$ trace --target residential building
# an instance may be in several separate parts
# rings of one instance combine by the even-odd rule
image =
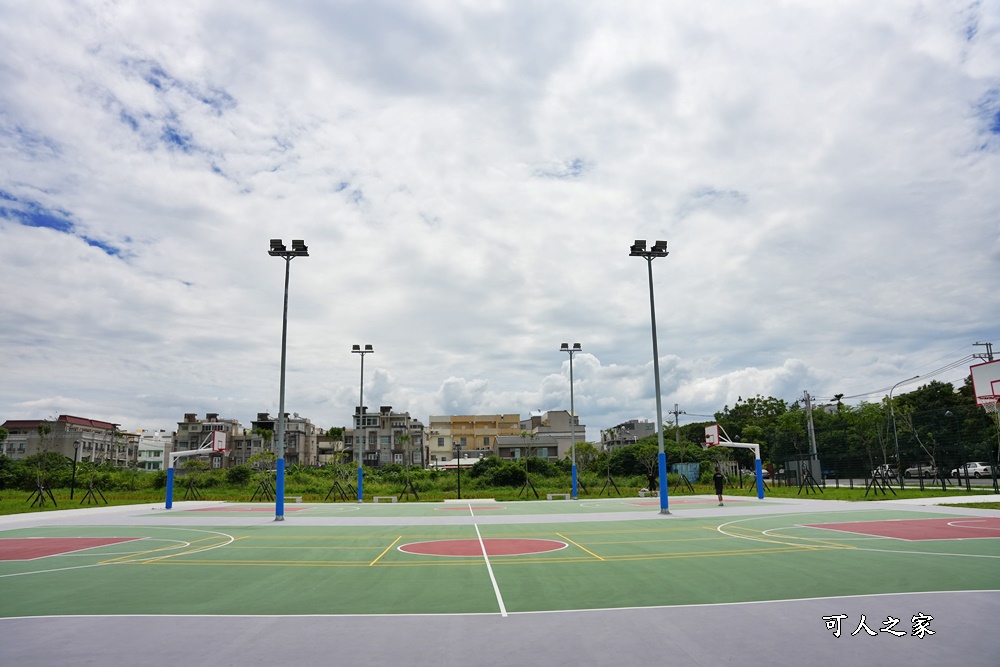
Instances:
[[[539,457],[553,462],[558,460],[559,442],[556,438],[550,435],[536,435],[532,438],[526,431],[524,436],[498,436],[495,440],[496,454],[502,458],[516,460],[526,457]]]
[[[360,445],[363,465],[374,467],[389,465],[393,463],[423,466],[426,459],[424,444],[424,425],[418,420],[411,417],[408,412],[397,413],[392,411],[391,406],[381,406],[378,413],[369,413],[366,407],[357,408],[354,417],[354,428],[344,431],[343,446],[350,455],[350,461],[356,461],[354,454],[356,445]],[[400,439],[404,435],[408,435],[409,439]]]
[[[173,434],[162,429],[158,430],[138,430],[138,468],[142,470],[151,471],[165,470],[167,466],[165,455],[171,444]]]
[[[430,416],[427,431],[426,458],[430,467],[437,467],[447,461],[451,461],[455,456],[456,447],[461,449],[463,459],[478,458],[498,453],[495,444],[496,438],[518,436],[522,430],[519,414],[490,414],[486,415],[466,415]]]
[[[138,447],[136,435],[120,431],[117,424],[98,420],[61,414],[56,420],[7,420],[3,425],[9,432],[8,438],[3,444],[3,453],[18,460],[41,452],[57,452],[71,459],[92,461],[99,464],[108,463],[123,467],[137,463]]]
[[[632,419],[602,431],[601,436],[602,448],[606,450],[612,450],[617,447],[632,444],[643,438],[656,435],[656,424],[647,420]]]
[[[520,422],[520,431],[535,436],[535,443],[532,447],[539,449],[539,453],[535,454],[541,456],[540,448],[545,447],[546,457],[550,460],[557,460],[569,457],[574,436],[577,443],[586,442],[586,426],[579,423],[579,415],[573,415],[567,410],[546,411],[541,415],[532,416]],[[542,438],[550,438],[555,441],[553,445]],[[554,445],[555,451],[550,450]]]
[[[195,413],[185,413],[183,422],[178,422],[178,428],[172,438],[170,450],[166,454],[176,451],[186,451],[200,449],[213,431],[221,431],[226,433],[228,451],[222,452],[216,452],[206,451],[204,455],[199,455],[197,459],[210,464],[211,468],[226,468],[236,465],[235,460],[231,455],[233,451],[232,447],[237,439],[246,436],[246,430],[237,419],[220,419],[218,413],[207,413],[204,419],[199,419]]]
[[[287,465],[296,465],[316,466],[320,465],[318,441],[322,431],[307,418],[302,417],[297,413],[285,414],[285,441],[284,458]],[[257,419],[252,422],[252,431],[266,430],[271,431],[276,440],[278,429],[278,419],[266,413],[258,413]],[[277,452],[277,441],[272,443],[272,449]]]

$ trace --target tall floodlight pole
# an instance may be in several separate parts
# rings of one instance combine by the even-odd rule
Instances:
[[[571,439],[571,459],[572,463],[571,474],[572,481],[571,488],[571,496],[573,500],[578,500],[578,479],[575,452],[575,420],[573,366],[573,357],[574,353],[583,351],[580,343],[574,343],[571,349],[568,343],[561,343],[560,350],[569,353],[570,369],[570,386],[571,402],[570,417]]]
[[[893,427],[894,441],[894,446],[896,461],[897,481],[903,489],[902,466],[902,462],[900,458],[900,454],[894,409],[892,397],[893,391],[899,386],[917,379],[921,376],[918,375],[899,382],[892,386],[889,393],[889,399],[891,418]]]
[[[362,449],[360,442],[364,428],[364,406],[363,395],[364,373],[364,355],[370,353],[374,352],[372,344],[365,344],[363,350],[361,345],[352,345],[352,352],[361,355],[361,373],[360,390],[357,431],[355,435],[355,449],[357,465],[357,503],[363,502],[363,472]]]
[[[647,249],[645,240],[636,240],[630,249],[630,256],[642,257],[647,260],[650,302],[656,407],[657,415],[658,461],[658,467],[660,490],[660,514],[670,514],[668,507],[669,502],[668,495],[666,464],[663,435],[663,425],[658,355],[652,270],[652,259],[668,256],[667,241],[657,240],[651,248]]]
[[[292,249],[288,250],[281,239],[270,239],[269,255],[283,258],[286,262],[284,285],[280,373],[279,406],[278,424],[276,437],[277,441],[276,482],[276,500],[275,521],[284,521],[285,426],[285,388],[288,293],[290,266],[290,261],[296,257],[308,257],[308,250],[303,240],[291,240]]]

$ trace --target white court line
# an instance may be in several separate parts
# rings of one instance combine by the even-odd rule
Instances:
[[[477,523],[473,523],[475,528],[489,575],[502,617],[507,618],[507,611],[488,557],[487,551]],[[470,502],[469,506],[470,516],[475,516]]]

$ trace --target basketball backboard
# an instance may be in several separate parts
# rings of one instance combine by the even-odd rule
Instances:
[[[705,427],[705,439],[704,446],[706,447],[718,446],[720,443],[720,428],[718,424],[713,424]]]
[[[977,405],[985,405],[981,397],[990,396],[995,396],[1000,390],[1000,360],[995,360],[970,366],[970,372],[972,376],[973,387],[973,391],[976,398]]]
[[[221,452],[227,450],[227,434],[223,431],[213,431],[211,434],[211,452]]]

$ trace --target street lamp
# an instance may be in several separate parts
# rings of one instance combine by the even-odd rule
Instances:
[[[894,414],[894,408],[892,398],[892,394],[895,389],[902,384],[910,382],[921,377],[918,375],[899,382],[892,386],[889,393],[889,400],[891,417],[893,426],[894,440],[894,445],[897,471],[897,481],[902,489],[904,485],[902,473],[902,462],[900,458],[897,429]]]
[[[361,370],[360,393],[358,415],[358,433],[355,434],[355,448],[357,464],[357,503],[363,503],[363,473],[362,450],[360,443],[360,433],[363,433],[364,425],[363,387],[364,369],[364,355],[370,353],[374,352],[372,344],[365,344],[364,349],[359,345],[356,344],[352,346],[352,352],[361,355]]]
[[[571,475],[572,482],[571,487],[571,495],[573,500],[577,500],[578,496],[577,468],[575,454],[575,421],[573,367],[573,357],[574,353],[582,351],[580,343],[574,343],[571,349],[568,343],[561,343],[560,350],[569,353],[570,369],[570,381],[571,403],[570,417],[571,437],[571,460],[572,462]]]
[[[308,257],[308,250],[303,240],[291,240],[292,249],[288,250],[281,239],[270,239],[269,255],[279,257],[286,261],[284,286],[280,372],[279,407],[278,425],[276,437],[278,450],[277,454],[276,499],[275,521],[284,521],[284,482],[285,462],[284,458],[285,448],[285,386],[288,292],[290,261],[296,257]]]
[[[663,437],[663,426],[658,355],[652,271],[652,259],[668,256],[667,241],[657,240],[652,247],[647,249],[645,240],[636,240],[630,248],[630,256],[641,257],[647,261],[650,302],[655,387],[657,419],[658,453],[658,467],[660,490],[660,514],[670,514],[668,507],[668,494],[666,468],[666,460]]]
[[[74,445],[74,457],[72,474],[70,499],[72,500],[74,496],[76,475],[79,451],[81,444],[79,441],[75,441],[73,447]]]

